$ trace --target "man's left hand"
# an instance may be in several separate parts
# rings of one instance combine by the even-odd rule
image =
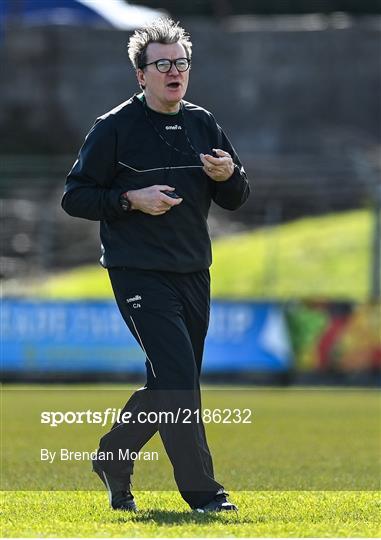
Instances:
[[[234,171],[234,164],[232,159],[229,153],[224,151],[220,149],[212,149],[219,157],[215,157],[208,154],[200,154],[200,158],[204,166],[203,170],[211,179],[218,182],[222,182],[228,180],[232,175]]]

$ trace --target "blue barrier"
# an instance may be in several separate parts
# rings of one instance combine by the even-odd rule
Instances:
[[[1,318],[2,340],[2,371],[7,372],[100,372],[139,373],[145,370],[144,355],[125,325],[113,301],[97,301],[55,302],[5,299],[2,303]],[[210,326],[205,348],[203,372],[283,372],[289,370],[293,362],[288,333],[281,305],[270,302],[240,302],[212,301]]]

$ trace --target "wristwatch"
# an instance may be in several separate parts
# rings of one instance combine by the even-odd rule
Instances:
[[[123,211],[128,212],[131,210],[131,203],[129,199],[128,198],[128,192],[124,193],[122,193],[119,198],[119,203]]]

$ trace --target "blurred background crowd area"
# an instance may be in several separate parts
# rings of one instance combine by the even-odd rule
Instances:
[[[295,322],[316,301],[321,314],[323,301],[330,313],[341,313],[348,324],[349,313],[361,311],[357,328],[360,342],[367,342],[364,363],[358,345],[348,364],[378,370],[381,362],[379,326],[380,309],[381,101],[381,0],[196,0],[188,3],[171,0],[135,1],[133,6],[123,0],[0,0],[1,14],[0,39],[1,82],[0,87],[0,110],[1,273],[5,295],[52,299],[111,298],[110,287],[95,265],[99,255],[99,227],[96,223],[70,218],[61,210],[60,201],[66,174],[74,161],[85,136],[97,117],[139,91],[127,54],[127,44],[130,34],[146,20],[168,13],[190,32],[193,44],[192,72],[186,99],[210,110],[229,136],[244,163],[252,188],[252,196],[238,212],[230,213],[213,206],[208,224],[214,241],[213,298],[249,300],[268,299],[284,302],[306,302],[290,323],[295,348],[305,342],[307,322],[296,330]],[[315,364],[309,346],[299,365]],[[322,330],[317,322],[314,337]]]

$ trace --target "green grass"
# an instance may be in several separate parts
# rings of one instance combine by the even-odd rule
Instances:
[[[377,537],[380,533],[380,398],[378,392],[364,389],[278,389],[219,387],[202,391],[204,408],[251,408],[253,423],[244,425],[210,423],[205,426],[213,456],[217,479],[223,482],[240,510],[238,515],[200,515],[192,513],[176,491],[171,466],[158,436],[154,437],[144,449],[160,451],[159,462],[137,462],[133,479],[136,500],[141,511],[136,516],[108,510],[106,492],[99,492],[100,483],[87,462],[54,462],[51,466],[40,461],[39,448],[82,450],[93,450],[102,434],[109,429],[96,425],[71,425],[53,428],[40,423],[40,411],[82,411],[88,409],[102,411],[108,407],[121,407],[132,392],[132,388],[120,385],[46,386],[6,385],[2,392],[2,483],[4,490],[3,536],[9,536],[150,537],[234,536],[238,537],[349,536]]]
[[[9,492],[5,498],[3,535],[7,537],[194,537],[377,537],[381,532],[379,519],[381,507],[379,498],[374,493],[358,492],[250,492],[232,494],[239,508],[238,516],[225,514],[203,515],[190,512],[178,494],[173,492],[139,492],[136,497],[141,511],[135,515],[112,511],[107,507],[106,494],[97,492]]]
[[[233,296],[237,298],[258,298],[263,297],[279,299],[312,297],[333,298],[350,298],[356,300],[365,300],[368,295],[368,284],[370,273],[370,252],[372,228],[372,217],[369,211],[354,211],[320,217],[302,219],[279,226],[234,236],[217,241],[214,246],[214,264],[212,268],[213,293],[215,297]]]
[[[303,219],[282,225],[219,239],[213,242],[212,293],[215,298],[270,298],[279,299],[312,297],[353,299],[359,301],[367,300],[370,271],[370,250],[372,234],[372,214],[368,211],[353,211]],[[18,283],[13,288],[18,293],[22,291],[29,295],[50,298],[75,299],[82,298],[109,298],[113,297],[107,274],[99,265],[82,267],[50,277],[44,282],[25,287]]]

